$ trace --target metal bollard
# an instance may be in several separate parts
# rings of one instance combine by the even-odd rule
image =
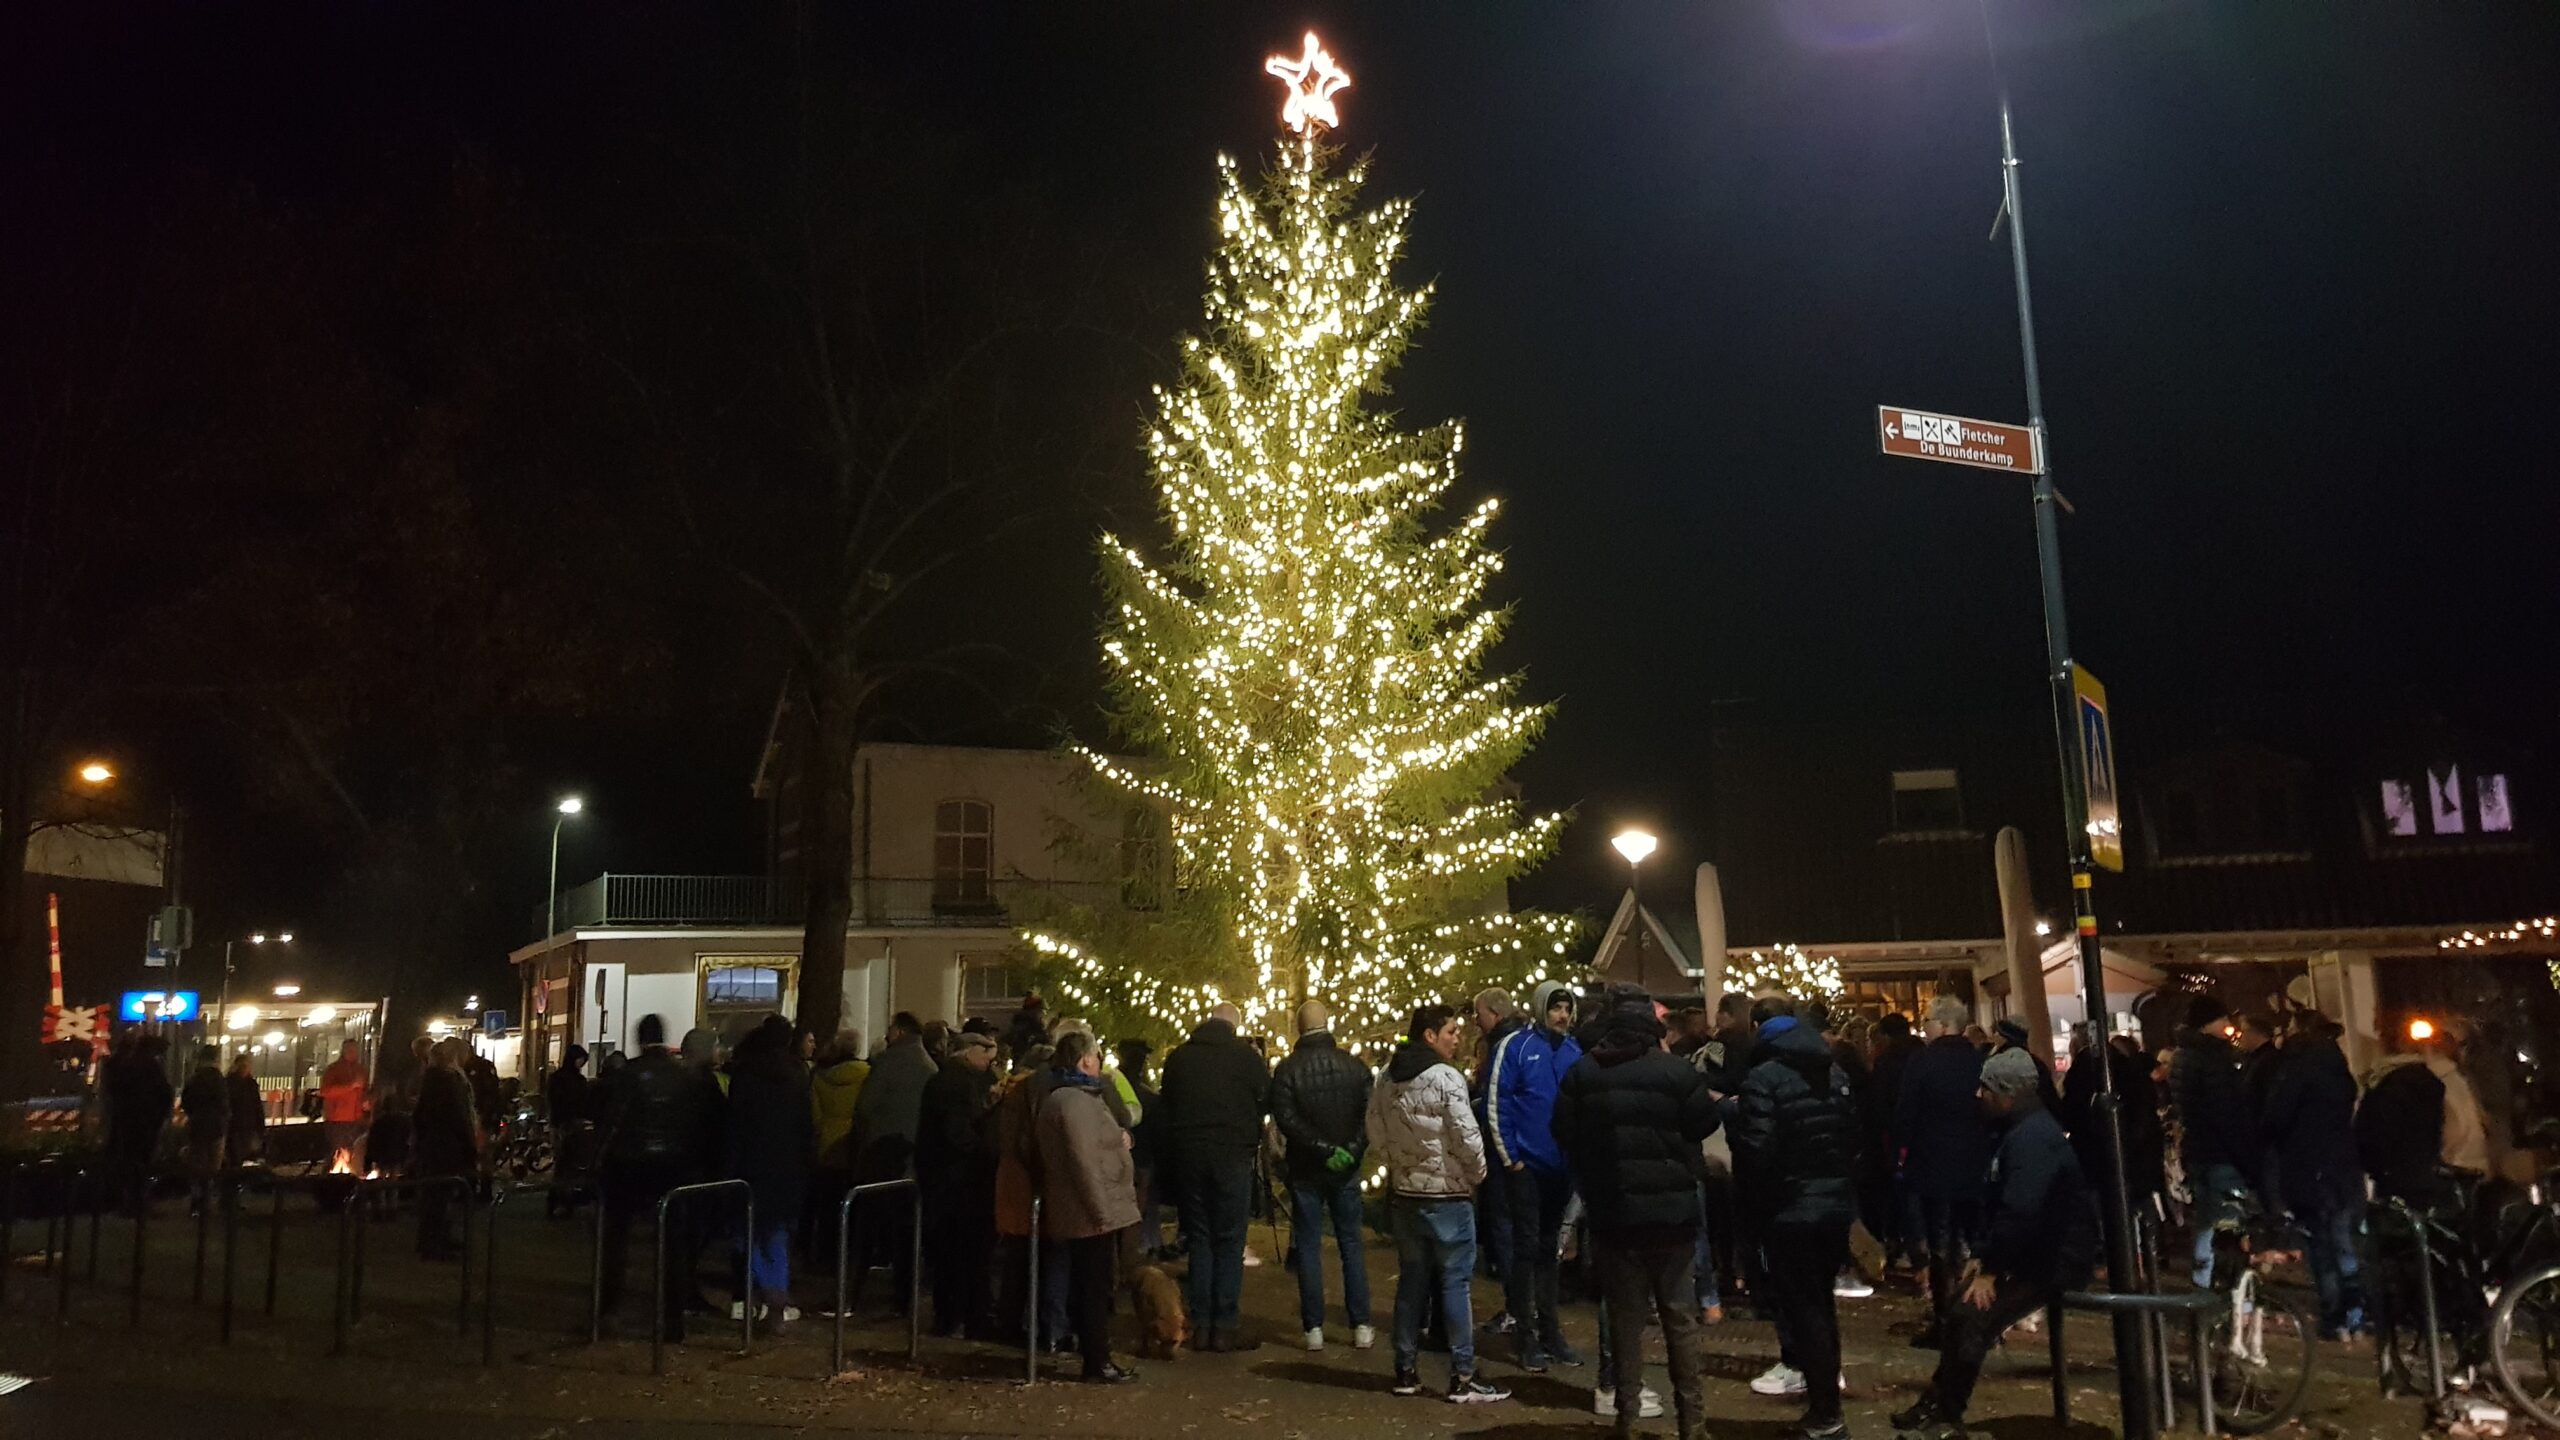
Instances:
[[[63,1217],[60,1261],[56,1269],[57,1286],[57,1321],[66,1322],[69,1313],[73,1262],[72,1249],[75,1238],[76,1212],[73,1208],[77,1196],[82,1188],[81,1181],[86,1171],[76,1167],[62,1194]]]
[[[2060,1425],[2068,1422],[2068,1363],[2064,1333],[2064,1308],[2058,1295],[2047,1306],[2045,1313],[2051,1375],[2051,1395],[2055,1420]]]
[[[1036,1196],[1032,1199],[1030,1229],[1027,1248],[1028,1259],[1026,1368],[1025,1385],[1036,1385],[1039,1377],[1040,1325],[1040,1274],[1041,1270],[1040,1239],[1042,1224],[1042,1201]]]
[[[923,1247],[922,1235],[924,1216],[924,1208],[920,1182],[911,1178],[906,1182],[910,1188],[912,1208],[910,1244],[910,1287],[908,1311],[908,1357],[912,1366],[920,1363],[922,1331]]]
[[[471,1264],[471,1215],[476,1187],[468,1178],[457,1180],[460,1239],[460,1252],[456,1267],[459,1278],[459,1291],[457,1303],[457,1336],[467,1338],[469,1334],[469,1311]]]
[[[599,1343],[602,1337],[604,1266],[604,1249],[607,1203],[599,1194],[592,1240],[589,1344]]]
[[[757,1293],[754,1269],[755,1245],[754,1204],[751,1188],[744,1207],[742,1226],[742,1341],[740,1355],[751,1353],[757,1309]]]
[[[201,1303],[204,1297],[206,1252],[209,1241],[214,1199],[213,1189],[209,1184],[195,1203],[196,1245],[192,1277],[192,1303]]]
[[[345,1208],[341,1211],[343,1228],[352,1228],[352,1267],[348,1283],[348,1318],[350,1324],[362,1322],[371,1224],[370,1206],[367,1202],[366,1182],[360,1179],[346,1197]]]
[[[495,1319],[497,1299],[498,1256],[498,1205],[505,1196],[493,1187],[484,1226],[484,1261],[485,1268],[483,1291],[482,1361],[484,1368],[495,1365]]]
[[[342,1356],[347,1352],[352,1303],[351,1266],[355,1253],[355,1233],[353,1229],[353,1206],[340,1211],[338,1234],[338,1252],[333,1287],[333,1335],[331,1356]]]
[[[133,1246],[130,1264],[129,1293],[129,1327],[138,1328],[141,1321],[143,1281],[147,1239],[146,1233],[150,1207],[147,1183],[135,1210],[133,1228]]]
[[[2217,1433],[2212,1388],[2213,1384],[2211,1348],[2208,1342],[2208,1312],[2202,1309],[2189,1311],[2192,1353],[2197,1393],[2196,1399],[2201,1433],[2209,1440]]]
[[[849,1300],[848,1282],[850,1261],[849,1226],[850,1213],[856,1196],[854,1191],[850,1190],[839,1201],[836,1232],[836,1255],[831,1375],[842,1373],[845,1367],[845,1333]]]
[[[2424,1219],[2403,1206],[2403,1212],[2412,1221],[2412,1232],[2417,1244],[2422,1311],[2431,1397],[2440,1403],[2445,1397],[2445,1380],[2442,1370],[2440,1321],[2435,1289],[2432,1248]]]
[[[232,1339],[236,1266],[242,1181],[235,1169],[224,1191],[224,1236],[222,1258],[220,1296],[220,1343],[227,1346]]]
[[[285,1201],[284,1191],[270,1171],[267,1190],[270,1201],[270,1231],[264,1301],[264,1314],[271,1319],[277,1314],[280,1255],[284,1229]]]

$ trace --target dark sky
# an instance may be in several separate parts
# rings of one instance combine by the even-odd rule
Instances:
[[[1375,152],[1378,193],[1418,195],[1410,272],[1439,280],[1437,315],[1400,374],[1397,401],[1418,419],[1466,416],[1470,484],[1506,496],[1513,663],[1561,710],[1523,774],[1535,802],[1583,812],[1542,899],[1594,904],[1618,820],[1656,823],[1674,865],[1697,858],[1711,701],[1738,699],[1864,715],[2033,715],[2044,699],[2031,517],[2022,480],[1877,457],[1872,407],[1886,402],[2024,420],[2007,246],[1989,238],[1999,198],[1997,131],[1978,11],[1963,0],[1716,0],[1716,4],[1116,4],[823,6],[811,74],[909,112],[1047,197],[1072,243],[1103,248],[1166,338],[1188,321],[1211,234],[1214,155],[1257,156],[1275,133],[1279,89],[1259,65],[1313,24],[1353,75],[1340,140]],[[2017,111],[2053,456],[2076,513],[2065,533],[2078,653],[2110,683],[2133,764],[2150,715],[2187,730],[2227,713],[2400,721],[2435,708],[2534,746],[2553,737],[2550,420],[2560,305],[2549,224],[2560,211],[2560,12],[2544,5],[2009,2],[1996,6]],[[15,46],[14,142],[77,158],[83,194],[15,196],[16,224],[184,169],[314,212],[421,206],[460,155],[505,176],[571,254],[646,243],[632,216],[717,225],[670,176],[750,146],[785,75],[738,6],[339,3],[126,9]],[[718,633],[679,636],[672,707],[535,741],[596,806],[571,872],[752,866],[745,786],[772,681],[755,648]],[[1021,581],[1040,615],[1019,638],[1066,674],[1086,663],[1094,598],[1085,533],[1065,533]],[[533,826],[498,863],[540,894]]]

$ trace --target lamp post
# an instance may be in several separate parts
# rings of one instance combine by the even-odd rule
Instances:
[[[2043,460],[2032,493],[2046,638],[2046,657],[2062,785],[2064,819],[2085,1010],[2103,1044],[2106,1031],[2103,961],[2093,898],[2094,859],[2088,822],[2085,761],[2079,735],[2059,547],[2057,512],[2063,502],[2054,482],[2044,414],[2024,236],[2021,175],[2008,90],[1999,59],[1989,0],[1978,0],[1997,100],[2002,156],[2003,214],[2008,227],[2021,349],[2024,396]],[[2107,1173],[2100,1178],[2107,1241],[2109,1285],[2119,1294],[2141,1289],[2133,1236],[2119,1105],[2110,1067],[2101,1063],[2099,1108]],[[2143,1319],[2129,1311],[2114,1316],[2121,1431],[2127,1440],[2151,1440],[2158,1427],[2152,1404],[2151,1350],[2143,1341]]]
[[[546,902],[546,931],[543,963],[546,968],[550,954],[556,944],[559,855],[562,830],[569,819],[583,813],[583,800],[573,795],[558,800],[550,850],[549,880]],[[527,1037],[533,1041],[533,1076],[537,1094],[548,1068],[547,1021],[539,1030],[529,1005],[525,1021]],[[547,985],[547,976],[538,974],[532,980],[533,985]]]
[[[1620,832],[1610,843],[1630,865],[1630,936],[1636,948],[1636,976],[1642,976],[1645,939],[1639,883],[1641,863],[1657,849],[1657,838],[1643,830],[1631,828]]]

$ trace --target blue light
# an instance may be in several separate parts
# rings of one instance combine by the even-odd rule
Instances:
[[[120,1018],[128,1022],[142,1022],[155,1019],[172,1022],[188,1022],[199,1017],[199,996],[197,992],[136,991],[123,993],[119,1009]]]

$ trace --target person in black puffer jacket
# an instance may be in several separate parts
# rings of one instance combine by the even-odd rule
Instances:
[[[1359,1178],[1366,1147],[1365,1120],[1373,1078],[1367,1067],[1335,1043],[1324,1003],[1309,999],[1297,1010],[1298,1043],[1274,1070],[1269,1089],[1271,1115],[1285,1142],[1284,1164],[1291,1202],[1302,1328],[1309,1351],[1322,1349],[1323,1298],[1322,1239],[1328,1229],[1333,1233],[1342,1268],[1346,1312],[1359,1348],[1372,1344]]]
[[[663,1017],[644,1014],[636,1025],[640,1054],[598,1085],[589,1100],[602,1118],[600,1192],[603,1212],[602,1309],[609,1321],[619,1305],[626,1280],[631,1225],[644,1213],[654,1215],[659,1199],[673,1188],[705,1178],[703,1163],[718,1093],[666,1047]],[[670,1281],[664,1309],[666,1332],[671,1339],[683,1336],[682,1302],[693,1294],[692,1266]],[[688,1234],[703,1227],[698,1214],[681,1214]]]
[[[2364,1190],[2352,1125],[2358,1089],[2335,1037],[2339,1029],[2323,1016],[2303,1016],[2284,1048],[2285,1059],[2274,1080],[2262,1120],[2267,1141],[2275,1150],[2282,1197],[2306,1233],[2306,1257],[2320,1300],[2323,1332],[2332,1337],[2351,1335],[2363,1329],[2363,1308],[2357,1238],[2364,1225]]]
[[[1855,1171],[1860,1132],[1854,1097],[1823,1036],[1792,1014],[1777,1014],[1761,1022],[1754,1062],[1734,1106],[1731,1136],[1738,1184],[1762,1251],[1781,1348],[1780,1364],[1752,1383],[1759,1394],[1806,1396],[1805,1434],[1811,1440],[1846,1434],[1839,1403],[1839,1338],[1833,1286],[1847,1258],[1847,1234],[1856,1211]]]
[[[2179,1029],[2169,1072],[2170,1100],[2182,1124],[2180,1155],[2193,1208],[2189,1219],[2193,1233],[2193,1284],[2202,1289],[2212,1282],[2214,1227],[2237,1214],[2236,1192],[2252,1190],[2257,1168],[2257,1118],[2242,1077],[2239,1052],[2222,1030],[2228,1011],[2211,995],[2197,995],[2189,1003],[2186,1024]]]
[[[1561,1077],[1555,1101],[1551,1131],[1586,1202],[1608,1307],[1610,1371],[1598,1377],[1601,1387],[1627,1398],[1619,1412],[1619,1434],[1631,1434],[1642,1390],[1643,1330],[1648,1320],[1658,1321],[1665,1333],[1682,1440],[1703,1436],[1703,1358],[1694,1272],[1702,1159],[1700,1145],[1720,1124],[1714,1098],[1700,1070],[1664,1049],[1665,1029],[1648,1000],[1616,1004],[1596,1045]]]

